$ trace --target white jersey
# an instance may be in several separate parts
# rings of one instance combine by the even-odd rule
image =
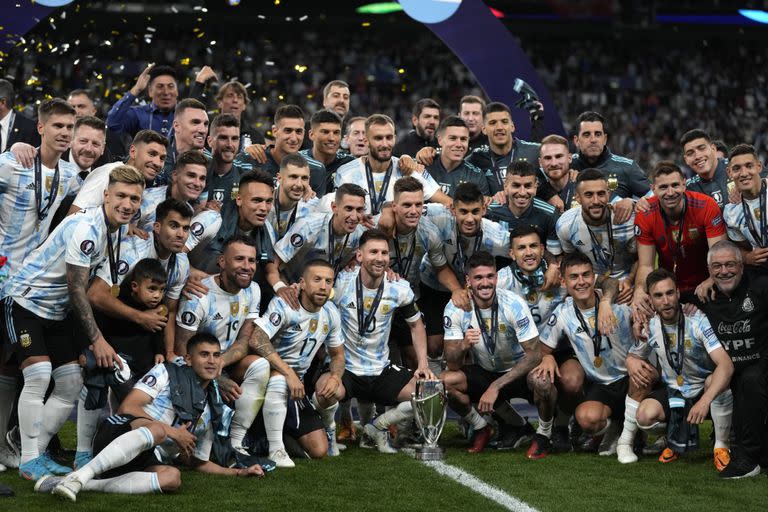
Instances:
[[[446,265],[447,261],[443,248],[443,241],[440,236],[440,232],[433,222],[427,218],[422,217],[417,228],[414,232],[404,235],[399,235],[389,241],[390,268],[408,281],[417,297],[419,293],[419,284],[421,279],[420,270],[422,259],[428,260],[432,269],[436,269]]]
[[[0,155],[0,256],[7,256],[7,272],[12,275],[21,269],[21,264],[31,251],[39,247],[48,236],[51,223],[55,213],[64,198],[68,195],[74,193],[79,185],[77,174],[79,170],[76,166],[64,160],[59,159],[59,182],[54,200],[51,204],[46,216],[38,225],[38,211],[36,201],[36,186],[34,168],[25,168],[17,162],[13,154],[8,151]],[[56,170],[41,166],[42,189],[41,208],[45,206],[51,197],[53,178]]]
[[[321,199],[315,197],[307,201],[301,199],[293,209],[284,210],[280,210],[278,220],[278,209],[279,207],[276,193],[276,197],[272,207],[267,216],[266,222],[269,223],[277,234],[277,240],[281,239],[294,224],[297,221],[306,217],[316,211]]]
[[[195,250],[198,246],[203,250],[218,233],[222,223],[222,217],[219,211],[213,210],[203,210],[192,218],[190,225],[190,229],[189,236],[184,246],[190,251]]]
[[[651,354],[656,353],[661,377],[667,387],[679,391],[685,398],[693,399],[703,392],[705,380],[714,370],[716,366],[709,355],[719,349],[725,350],[714,332],[707,317],[704,313],[698,311],[692,315],[685,315],[685,328],[684,355],[682,371],[683,384],[679,385],[677,381],[677,373],[668,359],[663,336],[661,329],[664,328],[669,337],[670,343],[670,353],[677,358],[677,324],[671,325],[663,324],[657,315],[649,321],[649,336],[647,342],[641,342],[635,345],[630,352],[644,359],[648,359]]]
[[[140,217],[137,226],[145,231],[152,231],[156,216],[156,210],[158,205],[170,197],[170,193],[169,186],[161,186],[159,187],[149,188],[145,190],[142,196],[142,200],[140,210]]]
[[[170,379],[166,366],[162,363],[156,365],[137,382],[134,387],[150,396],[153,400],[143,407],[144,412],[152,419],[173,427],[179,427],[181,424],[172,403],[170,391]],[[202,414],[190,431],[196,437],[195,448],[193,456],[198,459],[204,461],[209,460],[210,452],[213,442],[213,430],[211,426],[211,411],[207,402]],[[177,444],[169,438],[162,444],[155,447],[155,453],[163,462],[170,463],[181,453]]]
[[[281,359],[287,364],[302,378],[310,366],[315,355],[323,343],[327,347],[339,347],[344,343],[341,337],[341,320],[337,307],[329,300],[319,311],[311,313],[300,306],[298,311],[287,305],[282,298],[275,296],[270,302],[265,314],[254,321],[255,325],[260,328],[268,335]]]
[[[117,265],[117,284],[121,284],[128,273],[132,271],[136,264],[142,259],[148,258],[159,260],[168,274],[165,295],[170,299],[179,299],[190,273],[190,267],[187,255],[183,253],[176,254],[164,260],[158,258],[154,240],[154,233],[150,231],[148,240],[132,235],[123,237],[120,247],[120,255]],[[99,267],[96,276],[109,285],[113,285],[109,264]],[[168,267],[173,260],[173,268]]]
[[[81,209],[85,209],[102,206],[104,199],[104,193],[108,185],[110,172],[118,166],[125,164],[119,161],[106,164],[92,170],[83,182],[79,192],[74,200],[73,205]]]
[[[209,292],[202,297],[194,296],[190,299],[182,299],[176,317],[177,326],[186,330],[197,332],[207,332],[213,334],[220,342],[222,351],[228,350],[236,340],[240,328],[245,320],[258,318],[261,295],[258,285],[252,282],[249,287],[232,294],[225,291],[215,282],[214,275],[203,279],[202,284],[208,288]]]
[[[609,248],[608,223],[598,226],[588,225],[584,220],[581,208],[572,208],[563,213],[556,223],[556,229],[563,251],[567,253],[579,252],[587,256],[592,263],[595,273],[601,275],[609,272],[611,277],[618,279],[626,278],[630,274],[632,266],[637,259],[637,246],[635,237],[634,212],[626,223],[618,224],[611,222],[611,232],[612,244]]]
[[[87,268],[92,272],[107,258],[107,229],[102,208],[94,208],[71,215],[65,218],[40,247],[36,249],[25,259],[21,270],[8,280],[4,291],[6,296],[11,296],[15,302],[40,317],[52,320],[63,320],[69,311],[70,298],[67,283],[66,269],[68,265]],[[116,245],[119,234],[115,231],[112,235],[114,245]]]
[[[626,305],[611,305],[618,322],[618,328],[609,336],[601,336],[600,359],[597,364],[592,335],[595,331],[596,321],[593,308],[580,311],[590,331],[586,333],[576,315],[572,297],[567,297],[563,303],[557,307],[542,330],[541,341],[549,347],[555,349],[561,337],[567,337],[588,379],[601,384],[610,384],[627,376],[625,361],[628,353],[634,343],[630,322],[631,312]]]
[[[336,271],[344,267],[353,256],[359,244],[359,240],[364,231],[363,225],[359,225],[351,234],[339,236],[333,235],[332,255],[329,250],[330,240],[330,226],[333,213],[315,213],[298,220],[286,234],[274,246],[274,252],[285,264],[285,269],[280,269],[291,282],[298,282],[303,272],[306,262],[316,258],[320,258],[330,262],[334,266]]]
[[[366,157],[360,157],[339,167],[335,173],[334,185],[336,189],[347,182],[358,185],[367,191],[366,200],[366,213],[372,214],[371,196],[375,194],[377,198],[381,193],[386,173],[372,173],[375,191],[370,190],[366,174]],[[424,186],[424,200],[429,200],[440,188],[436,181],[426,171],[414,172],[410,174]],[[391,157],[392,168],[389,181],[384,196],[384,202],[393,201],[394,197],[394,185],[397,180],[404,176],[399,169],[399,158]]]
[[[727,227],[728,237],[735,242],[741,242],[746,241],[751,245],[753,249],[761,247],[759,237],[762,237],[765,246],[768,246],[768,225],[765,231],[761,235],[760,208],[760,198],[758,197],[751,200],[742,199],[744,201],[736,204],[729,203],[725,205],[723,217]],[[745,213],[744,203],[746,203],[746,210],[749,217],[749,221]]]
[[[360,305],[357,296],[357,278],[360,272],[360,267],[350,271],[344,271],[339,274],[336,280],[333,299],[338,308],[341,317],[342,335],[345,345],[346,369],[356,375],[365,376],[379,376],[389,363],[389,338],[395,309],[406,307],[406,322],[414,322],[422,317],[414,302],[414,295],[407,281],[390,281],[384,278],[384,287],[379,304],[364,335],[359,334],[358,308],[363,308],[364,318],[369,315],[378,290],[363,287],[363,299]]]
[[[555,287],[543,292],[538,290],[539,285],[533,288],[521,280],[520,277],[510,266],[506,266],[498,271],[497,278],[497,289],[508,290],[513,292],[526,301],[537,328],[541,329],[549,318],[557,306],[563,302],[567,293],[565,289],[561,287]],[[537,280],[543,283],[543,269],[537,269]]]
[[[438,228],[439,238],[442,242],[444,252],[447,262],[453,270],[460,283],[464,284],[465,276],[464,265],[477,249],[486,251],[497,257],[508,257],[510,240],[509,231],[500,224],[484,218],[481,223],[482,238],[461,236],[459,239],[455,218],[451,213],[449,209],[441,205],[431,205],[424,209],[424,219],[428,219]],[[439,283],[436,270],[427,258],[424,258],[420,269],[422,282],[434,289],[445,291],[449,291]],[[459,256],[458,247],[461,242],[464,256],[464,262]]]
[[[497,289],[496,294],[498,305],[498,331],[494,332],[492,324],[492,308],[479,310],[485,329],[494,345],[489,348],[484,337],[469,350],[476,364],[491,372],[503,373],[509,371],[520,360],[524,357],[524,350],[521,344],[537,339],[539,332],[525,302],[513,292]],[[446,344],[460,342],[464,339],[467,330],[480,328],[475,309],[468,311],[458,308],[450,300],[444,310],[444,339]]]

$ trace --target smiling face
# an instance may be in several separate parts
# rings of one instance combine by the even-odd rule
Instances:
[[[449,163],[454,164],[462,161],[468,150],[469,136],[469,129],[459,126],[447,126],[438,136],[438,142],[442,150],[441,154]]]
[[[525,235],[516,237],[512,239],[510,251],[510,256],[521,270],[526,273],[531,273],[538,269],[544,254],[544,246],[541,242],[540,236],[535,233]]]
[[[417,191],[413,192],[400,192],[393,204],[393,210],[397,227],[405,231],[409,232],[418,227],[422,215],[424,202],[423,195],[423,191]]]
[[[127,224],[139,210],[144,187],[138,184],[131,184],[119,182],[115,182],[108,185],[104,193],[104,208],[108,223],[115,228]]]
[[[466,203],[461,201],[455,201],[451,207],[451,210],[455,218],[457,227],[460,234],[464,236],[472,236],[476,235],[481,226],[482,219],[486,212],[486,207],[483,201],[479,201],[470,203]]]
[[[707,174],[714,171],[717,165],[716,146],[702,137],[693,140],[685,144],[683,148],[683,155],[686,165],[697,174]]]
[[[678,311],[679,293],[675,284],[672,279],[665,279],[652,285],[649,292],[651,303],[654,309],[659,315],[664,322],[668,323],[674,320]]]
[[[681,209],[685,191],[685,180],[682,174],[677,172],[673,172],[668,174],[662,174],[655,177],[653,181],[652,188],[654,193],[659,199],[661,207],[667,212],[676,212]]]
[[[580,182],[576,190],[576,198],[581,205],[582,211],[585,219],[594,222],[601,222],[606,218],[610,196],[607,181],[601,179]]]
[[[154,142],[148,143],[139,143],[130,147],[129,154],[130,159],[134,161],[134,165],[143,175],[146,181],[150,182],[154,180],[157,175],[162,169],[167,155],[167,148],[161,144]]]
[[[480,266],[470,269],[466,277],[466,282],[475,298],[480,301],[487,302],[492,300],[495,294],[497,281],[497,273],[495,268],[491,266],[480,265]]]
[[[181,112],[181,114],[174,119],[173,125],[177,142],[177,148],[180,152],[189,149],[197,149],[201,150],[204,148],[209,124],[208,116],[204,109],[188,108]]]
[[[178,91],[175,78],[169,75],[159,75],[150,82],[147,89],[148,95],[152,101],[159,109],[167,111],[175,108],[178,96]]]
[[[256,248],[241,242],[229,243],[225,249],[223,254],[219,256],[218,261],[221,271],[221,280],[223,285],[228,288],[235,288],[244,289],[250,286],[256,267]]]
[[[540,148],[539,164],[550,180],[555,181],[559,180],[569,172],[571,166],[572,158],[567,146],[560,144],[543,144]]]
[[[743,264],[739,253],[727,249],[723,249],[712,252],[709,256],[709,260],[708,267],[710,275],[719,289],[725,293],[730,294],[738,285],[743,275]]]
[[[350,106],[350,93],[349,88],[337,85],[333,85],[330,89],[323,101],[323,108],[333,111],[343,118],[348,113]]]
[[[185,361],[187,365],[191,367],[202,383],[206,383],[216,378],[220,370],[222,353],[219,343],[200,342],[192,347],[185,356]]]
[[[313,142],[313,146],[316,152],[322,155],[329,157],[334,157],[340,146],[341,136],[341,125],[334,123],[320,123],[310,130],[309,137]]]
[[[215,132],[208,136],[208,143],[211,149],[212,155],[221,163],[228,164],[233,162],[238,152],[240,143],[240,129],[237,127],[218,126],[215,130]]]
[[[753,154],[737,155],[730,159],[728,167],[728,171],[731,179],[735,182],[737,189],[741,192],[752,192],[759,191],[760,187],[760,175],[763,167],[760,161],[755,158]]]
[[[393,146],[395,141],[395,129],[390,123],[383,124],[374,124],[370,125],[366,133],[369,149],[370,157],[379,162],[387,162],[391,159]]]
[[[334,274],[333,269],[323,265],[313,265],[305,269],[305,270],[299,282],[300,289],[308,301],[316,308],[320,308],[326,303],[333,288],[334,278]]]
[[[346,233],[352,233],[362,221],[365,214],[365,198],[355,195],[345,193],[337,204],[334,200],[332,204],[332,210],[334,214],[334,227]]]
[[[205,166],[196,164],[187,164],[173,170],[172,183],[175,193],[174,197],[179,200],[188,202],[197,200],[200,194],[204,190],[207,176],[207,170]]]
[[[372,278],[377,279],[383,276],[389,263],[389,245],[387,241],[381,240],[369,240],[357,250],[357,260],[361,266]]]
[[[592,265],[584,263],[570,266],[564,269],[562,281],[564,286],[567,290],[568,294],[577,300],[584,301],[588,300],[594,295],[595,274]]]
[[[284,154],[291,154],[296,153],[300,150],[304,135],[304,120],[299,118],[291,118],[283,117],[272,127],[273,134],[275,138],[275,148]]]
[[[278,177],[281,191],[286,194],[290,201],[299,201],[304,195],[309,186],[310,171],[308,165],[303,167],[299,167],[292,164],[288,164],[279,171]]]
[[[509,113],[505,111],[499,112],[491,112],[486,115],[483,129],[483,133],[487,135],[490,141],[494,146],[501,147],[511,142],[512,135],[516,129]]]
[[[105,146],[105,132],[86,125],[80,125],[74,133],[74,137],[71,146],[71,155],[77,165],[82,169],[89,169],[102,156]]]
[[[527,209],[532,203],[537,191],[537,180],[536,176],[522,176],[515,174],[508,174],[504,187],[510,205],[521,211]]]

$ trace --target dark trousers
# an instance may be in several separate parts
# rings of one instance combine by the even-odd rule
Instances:
[[[731,381],[731,388],[734,398],[733,421],[736,428],[736,436],[737,444],[741,451],[752,463],[758,463],[761,458],[761,447],[766,431],[766,417],[768,413],[768,374],[765,363],[761,361],[745,367],[736,371]]]

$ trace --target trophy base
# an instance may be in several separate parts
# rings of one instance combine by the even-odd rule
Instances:
[[[438,461],[443,459],[444,450],[438,446],[424,446],[415,450],[414,455],[415,459],[423,461]]]

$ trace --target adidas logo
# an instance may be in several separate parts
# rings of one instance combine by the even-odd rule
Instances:
[[[581,240],[577,240],[575,244],[575,245],[580,246],[584,246],[584,244]]]
[[[350,302],[347,306],[348,309],[356,309],[356,306],[354,302]]]
[[[214,317],[213,320],[222,320],[223,318],[219,312],[217,312]]]
[[[292,330],[298,332],[302,331],[302,329],[300,325],[294,325],[292,328]]]
[[[34,190],[35,188],[35,184],[34,182],[30,182],[26,187],[26,190]]]
[[[453,243],[451,239],[446,239],[448,240],[445,240],[446,245],[453,245]]]
[[[583,333],[584,331],[584,330],[580,325],[575,331],[576,334]]]

